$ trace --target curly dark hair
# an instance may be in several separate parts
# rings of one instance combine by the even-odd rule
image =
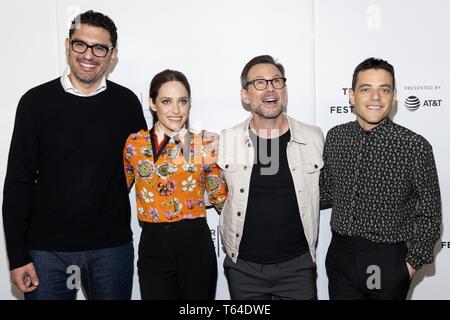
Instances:
[[[369,69],[381,69],[386,71],[390,73],[392,77],[393,83],[393,87],[395,90],[395,76],[394,67],[388,62],[382,59],[371,57],[372,58],[368,58],[363,61],[355,68],[352,79],[352,90],[355,90],[356,85],[357,81],[358,73]]]
[[[113,21],[107,16],[101,13],[93,11],[94,10],[90,10],[76,16],[71,24],[69,32],[69,37],[70,39],[77,28],[80,24],[84,24],[96,27],[102,28],[108,31],[110,35],[112,46],[116,47],[118,35],[117,37],[117,29]]]

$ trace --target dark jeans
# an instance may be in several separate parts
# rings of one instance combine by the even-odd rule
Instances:
[[[212,300],[215,296],[217,277],[217,263],[214,245],[212,241],[210,230],[204,218],[186,219],[177,222],[163,223],[144,223],[139,246],[138,271],[141,294],[142,300]]]
[[[405,243],[387,244],[376,243],[359,237],[342,236],[334,232],[328,251],[326,259],[326,267],[329,284],[329,295],[331,300],[402,300],[406,299],[410,283],[410,278],[406,263],[407,247]]]
[[[314,300],[317,298],[316,284],[316,266],[312,259],[309,251],[297,257],[283,262],[271,264],[261,264],[240,259],[235,263],[227,256],[224,261],[224,269],[228,284],[231,300]]]
[[[30,293],[25,294],[25,300],[74,300],[80,287],[80,281],[88,299],[111,300],[127,300],[131,299],[134,263],[134,251],[132,241],[117,247],[85,251],[71,252],[61,252],[34,250],[30,250],[29,253],[35,266],[39,279],[39,287]]]

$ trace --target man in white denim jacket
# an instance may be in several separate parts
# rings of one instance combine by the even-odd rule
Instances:
[[[224,262],[224,268],[228,283],[231,299],[316,299],[316,279],[315,250],[318,231],[319,215],[319,174],[323,165],[322,152],[324,141],[320,128],[304,124],[284,114],[287,104],[287,92],[284,68],[270,56],[257,56],[247,63],[241,75],[241,99],[244,106],[251,111],[251,118],[231,129],[221,132],[218,159],[218,163],[223,171],[229,190],[228,197],[220,218],[220,231],[227,256]]]

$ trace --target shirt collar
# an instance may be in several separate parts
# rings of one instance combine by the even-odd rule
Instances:
[[[382,121],[379,125],[372,129],[367,131],[362,128],[359,124],[358,121],[354,121],[353,125],[355,130],[363,134],[370,134],[374,135],[381,134],[385,132],[390,130],[392,128],[393,124],[392,120],[388,117],[386,119]]]
[[[293,118],[290,117],[285,113],[282,114],[287,117],[289,129],[291,137],[290,141],[294,141],[294,142],[302,144],[306,144],[306,139],[304,139],[296,122]],[[252,116],[251,116],[246,120],[245,124],[244,141],[244,143],[248,143],[250,139],[249,131],[249,127]]]
[[[156,139],[157,137],[158,143],[167,139],[171,142],[175,143],[182,142],[180,143],[185,144],[187,140],[192,136],[187,128],[184,132],[184,135],[177,134],[171,137],[166,134],[161,128],[159,122],[158,122],[153,126],[155,135]]]
[[[84,97],[88,97],[96,95],[106,90],[107,88],[106,78],[104,75],[98,87],[93,92],[89,94],[85,94],[79,90],[75,88],[70,80],[69,76],[70,72],[70,68],[68,66],[61,77],[61,83],[63,87],[64,90],[68,93],[78,96]]]

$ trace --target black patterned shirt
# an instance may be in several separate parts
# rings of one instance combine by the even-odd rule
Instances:
[[[324,149],[324,166],[321,173],[320,188],[322,209],[332,207],[331,224],[332,231],[342,235],[357,236],[379,243],[391,243],[406,242],[408,246],[407,262],[416,270],[424,264],[433,262],[433,248],[440,235],[441,213],[440,193],[436,168],[431,145],[421,136],[387,119],[372,130],[364,131],[356,121],[334,127],[328,132]]]

